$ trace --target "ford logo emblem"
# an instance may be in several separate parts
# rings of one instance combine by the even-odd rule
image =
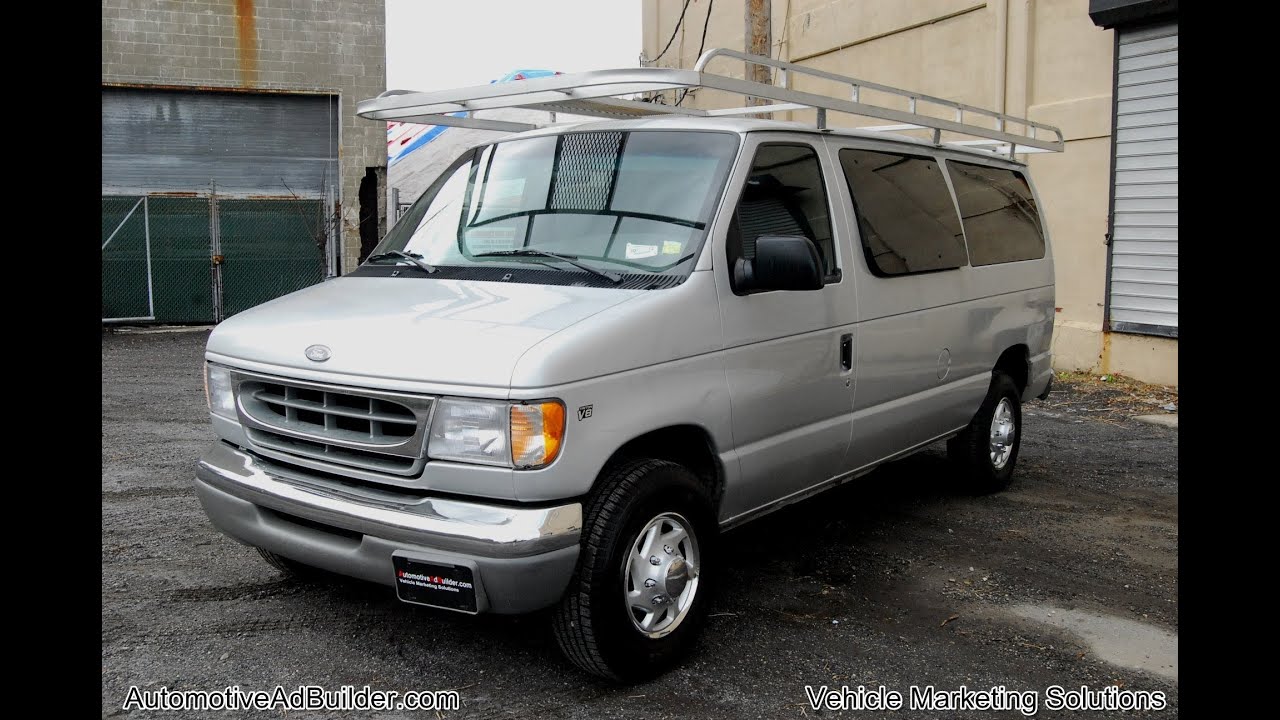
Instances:
[[[330,348],[324,345],[311,345],[305,349],[305,356],[310,360],[317,362],[324,362],[330,359],[332,354]]]

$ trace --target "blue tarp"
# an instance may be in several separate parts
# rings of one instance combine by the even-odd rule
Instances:
[[[449,128],[445,126],[417,125],[396,122],[388,123],[388,166],[394,165],[410,154],[433,140]],[[497,83],[552,76],[560,74],[559,72],[539,69],[516,69],[490,83]],[[465,116],[465,112],[451,113],[455,117]]]

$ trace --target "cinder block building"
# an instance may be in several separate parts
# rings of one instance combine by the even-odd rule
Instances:
[[[747,6],[767,15],[768,44],[773,58],[993,109],[1060,127],[1065,134],[1066,152],[1025,156],[1038,185],[1055,254],[1057,311],[1053,346],[1056,367],[1126,375],[1147,382],[1177,385],[1178,289],[1178,0],[745,0],[729,1],[687,0],[643,0],[644,55],[650,65],[692,68],[702,47],[747,48]],[[703,108],[723,107],[731,98],[694,92],[683,104]],[[798,76],[790,79],[798,89],[829,93],[820,80]],[[712,72],[744,76],[744,64],[719,61]],[[868,124],[872,121],[832,114],[831,126]],[[798,113],[775,113],[775,119],[813,120]]]
[[[386,227],[386,126],[355,117],[356,103],[385,91],[385,8],[382,0],[102,0],[102,71],[103,319],[166,322],[210,322],[353,268]]]

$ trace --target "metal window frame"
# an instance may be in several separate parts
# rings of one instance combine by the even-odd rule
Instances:
[[[1111,332],[1111,292],[1113,269],[1114,214],[1116,189],[1116,170],[1118,146],[1118,132],[1117,123],[1119,99],[1118,95],[1120,35],[1119,29],[1113,29],[1113,57],[1111,119],[1110,162],[1108,183],[1109,187],[1107,226],[1105,238],[1106,254],[1106,261],[1104,281],[1103,320],[1102,326],[1103,332]]]
[[[556,112],[615,119],[673,115],[703,118],[767,115],[775,111],[816,110],[816,129],[828,132],[827,112],[836,112],[888,121],[895,124],[856,128],[862,131],[890,133],[928,129],[934,145],[1010,156],[1035,152],[1061,152],[1066,144],[1060,129],[1036,121],[908,90],[724,48],[714,48],[703,53],[692,69],[645,67],[593,71],[430,92],[391,90],[357,104],[357,116],[372,120],[408,122],[508,132],[518,132],[566,124],[555,122]],[[771,101],[764,105],[706,110],[658,103],[652,94],[668,90],[689,91],[704,88]],[[721,57],[774,68],[778,84],[768,84],[707,72],[707,65]],[[537,124],[474,117],[474,111],[516,107],[550,112],[549,123]],[[848,97],[822,95],[792,88],[793,74],[837,82],[848,88]],[[865,89],[906,101],[907,110],[870,102],[861,95]],[[969,138],[942,143],[943,131]],[[951,119],[925,114],[924,109],[947,111]],[[973,124],[965,116],[981,118],[995,127]],[[650,94],[646,101],[635,96]]]

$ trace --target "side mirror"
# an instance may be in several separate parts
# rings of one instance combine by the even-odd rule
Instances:
[[[759,236],[756,241],[755,259],[751,260],[740,258],[736,261],[734,269],[734,286],[740,292],[783,290],[820,290],[824,285],[824,276],[821,257],[814,243],[804,236]]]

